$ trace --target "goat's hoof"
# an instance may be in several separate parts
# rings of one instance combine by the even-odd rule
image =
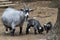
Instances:
[[[11,36],[14,36],[14,33],[11,32]]]
[[[29,34],[29,31],[27,29],[26,34]]]
[[[33,33],[36,34],[38,33]]]
[[[11,34],[11,36],[14,36],[14,34]]]
[[[38,34],[44,34],[42,32]]]
[[[19,32],[19,35],[22,35],[22,32]]]
[[[30,33],[25,33],[28,34]]]
[[[8,34],[10,32],[6,31],[5,34]]]

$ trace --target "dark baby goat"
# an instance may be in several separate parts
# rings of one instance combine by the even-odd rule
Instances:
[[[48,24],[44,24],[44,28],[46,31],[47,34],[49,31],[49,29],[50,31],[52,27],[52,23],[50,22],[46,23]]]
[[[42,33],[44,30],[40,23],[38,23],[40,22],[34,19],[29,19],[27,24],[26,33],[27,34],[29,34],[30,27],[34,27],[34,33],[37,34],[36,30],[37,31],[38,29],[38,33]]]

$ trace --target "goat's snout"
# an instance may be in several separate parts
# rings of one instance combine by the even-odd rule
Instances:
[[[25,16],[26,18],[26,22],[28,20],[29,16],[28,12]]]

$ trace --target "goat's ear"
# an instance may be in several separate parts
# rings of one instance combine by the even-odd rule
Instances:
[[[23,11],[25,10],[21,9],[19,10]]]
[[[29,9],[30,12],[35,10],[33,10],[33,9]]]

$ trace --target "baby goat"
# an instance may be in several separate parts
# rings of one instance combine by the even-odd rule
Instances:
[[[49,29],[50,31],[52,27],[52,23],[50,22],[46,23],[48,24],[44,24],[44,28],[46,31],[47,34],[49,31]]]
[[[26,34],[29,34],[30,27],[34,27],[34,33],[37,34],[36,30],[37,31],[38,29],[38,33],[42,33],[44,30],[40,23],[38,23],[40,22],[34,19],[29,19],[28,22],[26,30]]]

